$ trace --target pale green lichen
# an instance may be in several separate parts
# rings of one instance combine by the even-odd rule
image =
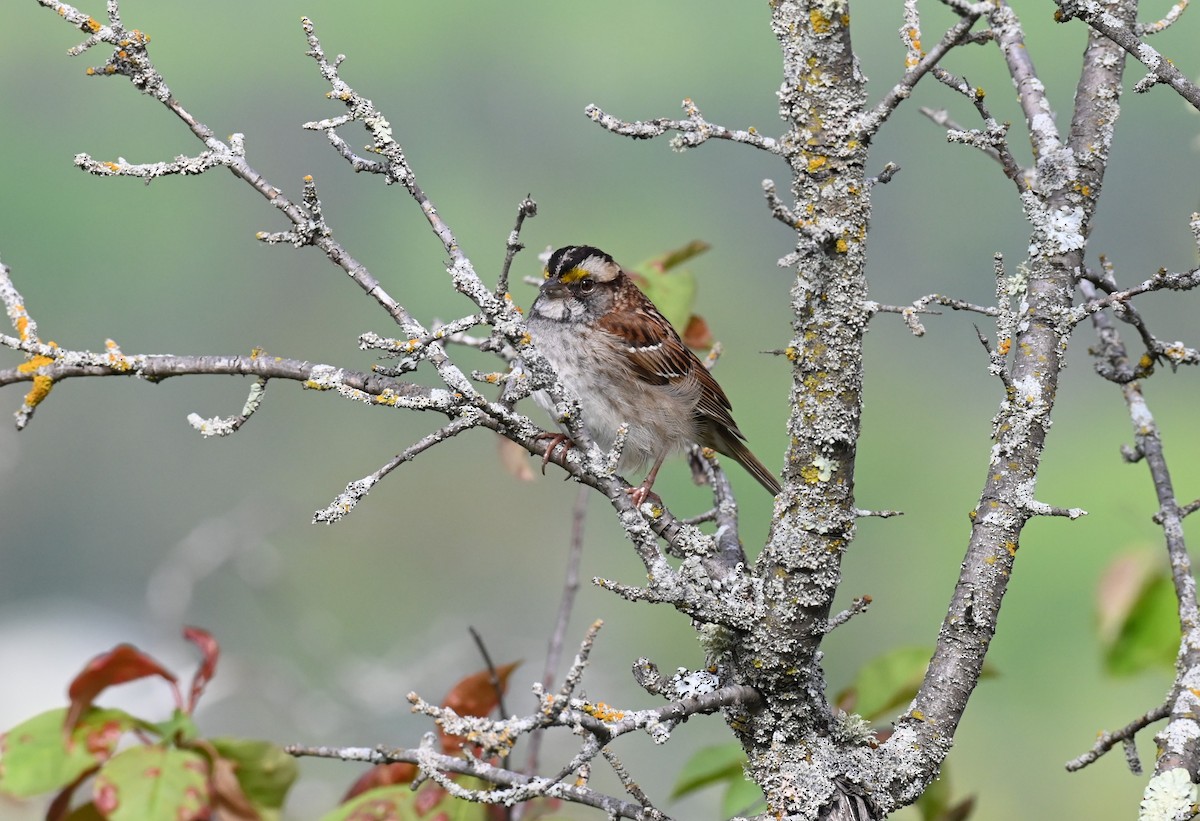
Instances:
[[[1197,786],[1192,783],[1190,776],[1185,768],[1175,768],[1157,775],[1148,782],[1140,807],[1139,821],[1172,821],[1190,818],[1195,814],[1198,795]]]

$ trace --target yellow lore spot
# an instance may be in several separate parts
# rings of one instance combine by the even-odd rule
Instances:
[[[573,283],[590,275],[590,272],[578,267],[570,270],[561,276],[560,281],[566,284]],[[548,271],[546,276],[549,276]]]

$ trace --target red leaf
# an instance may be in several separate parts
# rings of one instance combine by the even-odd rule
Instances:
[[[490,669],[484,669],[463,678],[451,688],[441,706],[453,709],[459,716],[469,716],[484,717],[491,713],[498,705],[500,694],[506,690],[507,682],[510,674],[522,661],[518,661],[495,668],[499,687],[493,685]]]
[[[683,336],[684,343],[690,348],[706,350],[712,347],[714,340],[710,329],[705,320],[698,315],[692,314],[688,319]]]
[[[65,818],[70,810],[70,804],[75,792],[84,780],[92,776],[99,769],[98,765],[83,772],[70,784],[60,790],[47,809],[45,817],[47,821],[60,821]]]
[[[193,713],[199,698],[214,674],[219,654],[219,644],[212,634],[202,628],[189,626],[184,628],[183,634],[184,638],[196,645],[201,651],[203,658],[200,666],[194,675],[191,686],[187,709],[188,715]]]
[[[484,669],[465,677],[452,687],[441,706],[451,708],[459,716],[486,717],[498,706],[500,696],[506,689],[508,677],[511,673],[522,661],[518,661],[495,668],[499,687],[493,685],[492,676],[490,669]],[[447,735],[443,733],[443,748],[448,752],[456,751],[463,742],[461,737]]]
[[[151,657],[129,644],[120,644],[110,651],[99,655],[92,659],[70,684],[68,692],[71,702],[64,726],[64,733],[69,738],[82,714],[89,708],[96,697],[108,687],[156,675],[175,685],[177,677]]]
[[[345,803],[351,799],[369,790],[389,785],[410,783],[417,777],[418,769],[415,764],[404,762],[395,762],[375,766],[368,770],[354,782],[342,799],[341,803]]]

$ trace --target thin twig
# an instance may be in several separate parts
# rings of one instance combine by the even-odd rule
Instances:
[[[665,118],[643,121],[627,122],[606,113],[596,105],[590,104],[584,109],[587,117],[609,131],[636,139],[647,139],[660,136],[668,131],[679,132],[670,142],[671,147],[678,152],[698,146],[710,139],[720,139],[747,144],[771,153],[778,154],[782,152],[781,144],[774,139],[761,134],[753,127],[744,130],[730,129],[709,122],[703,118],[692,99],[684,99],[682,105],[688,118],[680,120]]]
[[[1170,708],[1168,704],[1161,704],[1117,731],[1100,733],[1091,750],[1066,763],[1064,768],[1073,773],[1093,763],[1119,743],[1123,743],[1134,738],[1138,732],[1150,725],[1170,715]],[[1135,775],[1140,774],[1140,766],[1135,769],[1130,761],[1132,770]]]
[[[473,626],[468,626],[468,630],[480,653],[489,672],[490,683],[496,695],[498,709],[501,716],[507,716],[508,712],[504,702],[504,687],[490,654],[478,630]]]
[[[536,216],[537,212],[537,204],[528,195],[519,203],[518,213],[514,227],[510,234],[506,243],[506,253],[495,292],[498,299],[507,298],[509,273],[515,255],[525,247],[519,240],[520,231],[526,218]]]
[[[909,51],[907,59],[908,67],[901,79],[863,119],[861,134],[868,138],[875,134],[903,100],[908,99],[918,82],[936,67],[938,63],[950,50],[964,41],[981,14],[979,10],[972,9],[964,14],[961,20],[946,31],[932,50],[922,56],[919,46],[913,50],[911,43],[920,40],[919,30],[914,37],[908,35]]]
[[[1145,43],[1132,31],[1110,15],[1101,10],[1099,4],[1091,4],[1070,0],[1053,0],[1060,8],[1063,21],[1077,17],[1110,40],[1146,67],[1149,73],[1147,77],[1134,86],[1134,91],[1144,92],[1154,84],[1161,83],[1168,85],[1200,111],[1200,88],[1178,69],[1173,62]]]
[[[1174,768],[1194,766],[1200,742],[1193,733],[1196,696],[1191,683],[1200,672],[1200,649],[1194,635],[1200,624],[1200,606],[1183,528],[1183,517],[1176,497],[1159,430],[1138,382],[1130,381],[1120,386],[1131,417],[1136,448],[1149,469],[1159,506],[1157,520],[1162,528],[1175,590],[1181,637],[1176,662],[1176,675],[1166,705],[1169,720],[1166,728],[1155,736],[1159,751],[1154,770],[1160,774]],[[1102,343],[1093,355],[1108,360],[1115,370],[1126,366],[1127,355],[1124,345],[1106,313],[1098,312],[1092,315],[1092,322]],[[1086,296],[1095,296],[1095,287],[1085,280],[1078,285]]]
[[[542,680],[542,684],[546,691],[552,690],[555,677],[561,658],[566,632],[580,583],[579,569],[582,555],[587,504],[590,495],[586,487],[580,487],[573,509],[571,534],[568,550],[564,583],[559,606],[548,646]],[[531,774],[537,772],[539,755],[544,731],[539,730],[530,735],[528,756],[524,772]]]

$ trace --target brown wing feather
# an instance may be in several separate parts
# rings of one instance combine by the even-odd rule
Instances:
[[[780,492],[779,483],[767,468],[752,454],[744,443],[745,438],[733,420],[731,403],[717,382],[696,356],[683,342],[673,327],[631,281],[626,278],[618,284],[617,301],[628,300],[636,303],[636,310],[611,310],[599,318],[599,326],[619,339],[634,374],[645,383],[661,386],[693,378],[700,384],[701,392],[694,414],[702,444],[736,460],[773,495]]]
[[[664,385],[672,381],[686,378],[692,368],[692,361],[696,358],[683,343],[668,321],[646,300],[635,313],[611,312],[598,319],[600,327],[617,337],[631,366],[638,377],[649,384]]]

